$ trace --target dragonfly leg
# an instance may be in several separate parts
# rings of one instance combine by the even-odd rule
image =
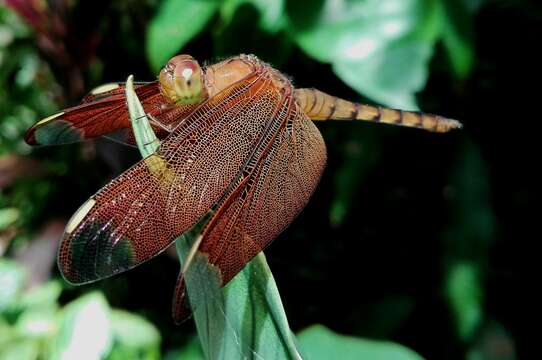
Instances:
[[[167,132],[167,133],[171,133],[173,130],[174,129],[170,126],[161,122],[152,115],[150,114],[146,114],[149,120],[149,122],[150,124],[159,128]]]

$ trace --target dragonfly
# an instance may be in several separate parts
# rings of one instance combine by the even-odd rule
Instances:
[[[90,197],[68,221],[60,243],[58,262],[62,276],[71,284],[86,284],[126,271],[161,253],[205,216],[209,216],[194,247],[218,272],[221,286],[226,285],[255,256],[269,245],[295,218],[307,204],[323,173],[327,158],[325,143],[314,121],[337,120],[361,120],[416,128],[442,133],[461,128],[461,122],[436,115],[392,109],[347,101],[313,88],[294,88],[289,78],[255,56],[243,54],[203,67],[190,55],[178,55],[169,60],[155,81],[135,84],[135,91],[160,141],[157,151],[134,165]],[[51,145],[71,143],[103,136],[112,137],[127,144],[135,144],[126,103],[125,84],[109,83],[94,89],[77,105],[38,121],[24,136],[29,145]],[[184,264],[175,289],[172,313],[177,324],[190,316],[184,278],[189,262]]]

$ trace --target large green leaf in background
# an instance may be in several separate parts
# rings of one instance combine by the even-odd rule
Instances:
[[[221,8],[221,17],[223,22],[227,24],[233,19],[233,15],[240,6],[247,4],[254,6],[261,14],[259,26],[265,30],[272,33],[279,31],[285,25],[284,10],[284,0],[225,0]]]
[[[473,67],[473,59],[471,13],[476,10],[468,1],[438,0],[328,0],[291,1],[285,6],[284,0],[228,0],[221,2],[213,0],[166,0],[161,5],[157,14],[150,23],[147,38],[147,55],[154,70],[158,70],[167,60],[203,30],[218,9],[221,19],[210,31],[215,33],[215,39],[227,38],[228,25],[232,22],[235,14],[242,5],[252,5],[260,14],[259,27],[269,33],[284,37],[279,31],[285,30],[306,53],[320,62],[330,63],[336,75],[352,88],[378,102],[394,107],[417,110],[415,95],[424,88],[428,77],[428,66],[437,41],[442,39],[454,74],[459,78],[465,78]],[[245,39],[233,39],[241,44]]]
[[[157,13],[149,24],[146,43],[147,56],[154,71],[158,71],[172,55],[176,53],[205,27],[218,8],[219,1],[215,0],[166,0],[161,3]]]
[[[326,360],[330,359],[351,360],[422,360],[422,357],[413,351],[401,345],[392,342],[364,339],[340,335],[335,333],[321,325],[315,325],[298,333],[298,341],[304,357],[311,360]]]
[[[472,8],[472,4],[477,2],[470,0],[470,6],[468,1],[446,0],[441,0],[442,40],[450,60],[451,69],[456,77],[462,79],[466,79],[472,70],[474,63],[474,51],[472,42],[473,34],[473,13],[477,7]]]
[[[327,1],[292,2],[289,8],[289,16],[292,26],[292,34],[297,43],[306,53],[322,62],[331,63],[336,74],[351,87],[378,102],[403,109],[416,109],[415,93],[424,88],[428,74],[427,66],[440,31],[437,19],[439,13],[436,0],[391,0],[341,1],[325,0]]]
[[[185,275],[186,286],[203,350],[208,359],[231,359],[257,357],[268,359],[282,359],[287,358],[300,359],[292,332],[290,331],[279,293],[263,253],[258,254],[222,291],[219,276],[203,254],[196,252],[191,265]],[[158,142],[133,88],[133,77],[129,76],[126,87],[127,101],[135,136],[141,155],[146,158],[158,148]],[[178,254],[182,264],[185,263],[195,241],[208,219],[204,217],[200,222],[176,241]]]

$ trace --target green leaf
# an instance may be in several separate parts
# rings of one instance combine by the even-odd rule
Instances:
[[[481,284],[481,280],[476,266],[465,262],[457,262],[448,271],[446,282],[446,295],[454,317],[458,333],[461,339],[467,341],[473,336],[483,317],[483,290]]]
[[[111,316],[112,328],[116,341],[126,346],[130,347],[143,349],[150,348],[159,347],[160,343],[160,334],[154,325],[142,317],[130,313],[125,311],[113,310]]]
[[[285,24],[284,9],[284,0],[225,0],[220,10],[222,22],[226,25],[231,22],[236,11],[241,5],[249,4],[255,7],[260,13],[260,21],[259,26],[267,32],[274,33],[282,29]]]
[[[0,230],[3,230],[12,225],[19,219],[20,213],[18,209],[14,208],[2,208],[4,209],[0,209]]]
[[[73,359],[78,358],[83,354],[90,359],[96,359],[105,357],[109,352],[111,348],[113,339],[110,318],[110,309],[106,300],[102,294],[95,292],[79,298],[66,306],[63,310],[63,318],[61,322],[58,335],[52,349],[53,357],[58,358]]]
[[[17,337],[17,335],[15,331],[11,325],[5,320],[5,318],[0,316],[0,349],[3,349]],[[2,350],[0,350],[1,354]]]
[[[322,325],[314,325],[298,333],[298,342],[303,354],[307,359],[316,360],[324,359],[359,360],[420,360],[423,358],[413,351],[401,345],[391,342],[364,339],[340,335],[333,332]]]
[[[278,290],[262,252],[256,257],[222,290],[219,275],[206,256],[196,251],[190,266],[185,274],[185,280],[191,306],[194,310],[194,316],[203,351],[208,359],[232,359],[258,356],[266,359],[301,358],[296,348],[294,336],[289,328]],[[181,264],[185,263],[204,225],[209,219],[209,213],[189,231],[178,238],[176,244]],[[148,133],[152,135],[152,129],[146,117],[135,112],[131,114],[132,120],[134,116],[141,117],[139,121],[131,121],[135,132]],[[134,91],[127,90],[127,102],[139,102]],[[140,145],[140,153],[144,156],[148,149]],[[146,140],[154,141],[155,137]]]
[[[441,0],[442,22],[442,39],[452,66],[453,73],[460,79],[466,79],[472,70],[474,63],[473,34],[473,24],[472,11],[467,3],[455,0]]]
[[[58,330],[58,319],[59,317],[55,308],[52,307],[48,308],[43,308],[25,311],[20,316],[17,320],[15,327],[18,335],[24,337],[41,338],[50,339]]]
[[[212,32],[213,38],[213,52],[220,57],[227,57],[243,53],[252,53],[280,68],[290,57],[294,45],[291,39],[286,36],[278,36],[262,23],[263,18],[262,9],[257,8],[255,4],[248,6],[243,1],[233,0],[231,3],[238,5],[242,2],[245,6],[239,6],[228,15],[227,12],[226,2],[223,8],[220,25]],[[283,15],[276,21],[281,24],[285,21],[284,13],[281,9]],[[247,34],[247,29],[251,29],[250,34]],[[277,29],[283,26],[283,25],[277,25]]]
[[[164,360],[205,360],[201,348],[201,346],[197,338],[192,338],[186,345],[181,348],[183,349],[177,349],[170,351],[164,356]]]
[[[114,343],[113,348],[108,357],[109,360],[135,359],[135,358],[152,360],[151,359],[160,359],[160,334],[154,325],[143,318],[125,311],[113,310],[111,319],[112,323],[112,329],[114,336]]]
[[[222,291],[217,273],[204,255],[196,254],[190,269],[186,274],[186,282],[191,306],[195,309],[194,316],[204,353],[208,359],[223,358],[243,358],[255,355],[266,359],[301,358],[295,346],[295,340],[289,328],[277,288],[263,253],[259,253]],[[177,241],[177,248],[181,262],[184,262],[198,233],[198,229],[184,235],[181,241]]]
[[[18,341],[7,344],[4,348],[0,349],[0,360],[33,360],[38,359],[39,353],[39,344],[36,340],[24,339]]]
[[[357,91],[383,104],[406,109],[416,109],[415,93],[421,90],[425,85],[428,74],[427,67],[440,31],[438,19],[439,12],[434,0],[379,0],[341,1],[325,0],[327,1],[296,2],[290,8],[291,32],[296,42],[306,53],[322,62],[331,63],[334,71],[343,81]]]
[[[9,307],[14,305],[18,300],[21,291],[24,285],[25,277],[24,269],[20,265],[13,261],[5,259],[0,259],[0,287],[1,291],[0,302],[0,314]]]
[[[172,55],[176,53],[200,32],[201,32],[217,10],[219,2],[215,0],[165,0],[160,5],[157,13],[152,19],[148,27],[147,33],[146,44],[147,56],[153,70],[158,71]]]
[[[23,294],[20,301],[16,306],[26,309],[49,307],[57,307],[57,301],[62,291],[62,284],[58,281],[50,281],[40,286],[33,288]]]

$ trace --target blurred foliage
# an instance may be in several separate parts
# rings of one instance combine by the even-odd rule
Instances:
[[[255,54],[291,76],[297,87],[315,87],[340,97],[411,109],[419,108],[461,119],[467,125],[462,133],[439,137],[411,130],[355,123],[319,124],[329,150],[328,167],[316,193],[303,213],[266,253],[302,352],[311,358],[342,357],[396,359],[426,358],[511,359],[527,356],[526,326],[536,308],[525,305],[531,290],[521,282],[532,271],[526,267],[538,214],[532,200],[540,182],[532,175],[537,131],[531,130],[533,115],[529,107],[514,104],[538,104],[537,93],[527,89],[542,80],[539,68],[541,57],[531,50],[542,35],[542,10],[536,1],[478,0],[152,0],[130,1],[0,0],[0,256],[0,359],[34,359],[67,357],[74,351],[115,359],[130,358],[202,359],[203,355],[191,322],[178,327],[172,326],[168,307],[179,264],[166,255],[124,275],[81,288],[66,286],[50,263],[61,233],[50,230],[51,221],[64,220],[92,193],[138,158],[134,152],[104,141],[71,146],[32,150],[22,142],[25,129],[40,118],[78,102],[85,91],[103,82],[124,80],[131,72],[139,79],[151,79],[170,56],[181,51],[210,62],[243,52]]]
[[[22,22],[15,13],[2,6],[0,10],[0,116],[0,155],[12,152],[24,154],[29,152],[29,148],[23,145],[21,141],[21,134],[39,118],[56,110],[57,106],[54,98],[55,84],[53,76],[47,63],[39,57],[39,53],[33,44],[33,34]]]
[[[406,360],[423,360],[420,356],[414,352],[402,346],[388,342],[369,340],[339,335],[320,325],[316,325],[302,331],[298,336],[299,342],[304,355],[308,359],[321,360],[334,358],[338,358],[346,360],[365,359],[383,359]]]
[[[484,161],[475,145],[468,142],[460,156],[451,183],[453,187],[450,196],[450,210],[454,221],[448,230],[444,232],[445,242],[447,246],[447,265],[445,285],[445,294],[455,318],[458,336],[464,341],[469,341],[483,320],[483,289],[482,285],[491,242],[494,237],[495,227],[494,215],[489,205],[489,192],[490,186]]]
[[[61,307],[57,302],[62,291],[62,284],[56,279],[29,290],[23,290],[25,274],[24,268],[12,261],[0,259],[0,287],[2,291],[0,306],[0,359],[69,359],[80,358],[83,353],[86,359],[106,358],[111,359],[156,359],[160,357],[160,335],[156,327],[141,317],[121,310],[112,309],[100,292],[91,292]]]
[[[214,35],[219,39],[223,30],[231,23],[235,11],[242,5],[252,5],[259,13],[260,20],[257,25],[266,33],[282,31],[305,52],[319,61],[332,64],[335,74],[354,89],[381,103],[405,109],[417,109],[415,94],[424,88],[427,77],[427,67],[437,40],[443,39],[457,75],[463,77],[469,73],[473,60],[473,53],[468,31],[453,22],[457,19],[463,24],[468,23],[469,10],[462,4],[448,4],[454,11],[457,7],[457,17],[451,17],[446,1],[424,0],[399,0],[333,1],[289,2],[285,7],[283,1],[263,0],[231,0],[220,2],[209,0],[166,0],[160,6],[158,14],[151,22],[147,39],[147,53],[153,69],[157,71],[167,59],[176,53],[210,22],[215,12],[219,12],[222,23]],[[186,14],[193,21],[187,22],[179,21],[178,13]]]
[[[199,1],[187,0],[169,0],[162,3],[157,13],[153,18],[149,25],[147,40],[147,56],[155,72],[158,72],[163,65],[171,56],[175,54],[195,36],[204,29],[207,24],[214,14],[219,5],[219,1],[211,0],[203,0]],[[191,21],[179,21],[179,14],[182,14]]]

